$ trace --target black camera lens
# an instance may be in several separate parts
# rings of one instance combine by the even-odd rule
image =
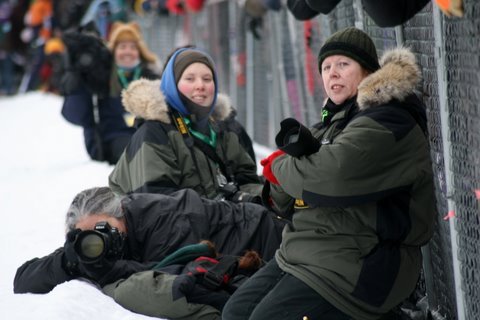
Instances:
[[[93,259],[100,257],[103,253],[105,248],[105,244],[103,239],[98,234],[92,233],[91,234],[87,234],[82,240],[80,243],[80,249],[82,253],[86,258]]]
[[[94,262],[100,259],[104,255],[105,251],[105,241],[104,237],[100,233],[93,231],[83,231],[79,236],[76,243],[76,250],[81,260],[87,263],[90,262]]]
[[[85,52],[86,53],[82,53],[78,59],[78,62],[79,66],[83,67],[87,67],[85,68],[92,66],[94,61],[94,58],[91,53]]]

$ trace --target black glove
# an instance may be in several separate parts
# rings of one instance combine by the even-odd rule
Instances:
[[[69,275],[74,277],[79,276],[79,271],[78,267],[79,263],[78,256],[75,250],[74,245],[76,239],[78,235],[82,230],[80,229],[76,229],[69,231],[66,235],[66,240],[64,246],[64,253],[62,261],[62,267]]]
[[[60,94],[63,95],[69,95],[73,93],[81,87],[82,80],[80,75],[78,71],[72,70],[66,70],[66,71],[62,76],[60,82]]]
[[[258,204],[262,204],[262,198],[258,195],[253,195],[247,192],[244,192],[239,190],[234,194],[233,194],[229,200],[236,203],[249,202]]]
[[[281,122],[281,130],[276,136],[275,141],[279,149],[294,157],[306,156],[314,153],[318,151],[320,147],[320,143],[311,133],[309,129],[293,118],[287,118]]]
[[[248,23],[249,29],[256,40],[261,39],[261,34],[259,31],[263,26],[263,18],[261,17],[251,17]]]

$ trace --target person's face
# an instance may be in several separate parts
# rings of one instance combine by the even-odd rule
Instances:
[[[138,64],[140,55],[139,50],[136,44],[136,42],[132,41],[120,41],[116,46],[114,52],[114,57],[116,65],[127,68],[135,67]]]
[[[321,67],[324,86],[327,96],[337,105],[353,97],[357,94],[357,89],[359,84],[368,74],[361,66],[358,62],[348,57],[341,55],[333,55],[326,58],[322,63]]]
[[[122,233],[126,233],[126,227],[124,219],[118,219],[114,217],[110,216],[106,214],[101,214],[99,215],[95,215],[85,216],[76,223],[75,228],[83,230],[93,230],[97,222],[101,222],[104,221],[108,222],[110,226],[118,229]]]
[[[209,107],[213,104],[215,89],[215,85],[212,72],[209,67],[202,63],[194,62],[185,69],[180,78],[177,85],[179,91],[190,100],[203,107]]]

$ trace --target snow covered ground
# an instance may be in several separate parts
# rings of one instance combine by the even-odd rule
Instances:
[[[62,246],[64,241],[64,220],[65,212],[76,193],[84,189],[108,184],[108,176],[113,167],[106,164],[91,161],[86,153],[83,142],[83,134],[81,128],[70,125],[60,115],[62,99],[58,96],[37,92],[10,98],[0,97],[0,117],[2,121],[0,132],[0,229],[0,319],[71,320],[113,319],[117,320],[138,319],[154,319],[127,311],[92,286],[84,282],[74,280],[58,286],[48,294],[13,294],[13,279],[17,268],[24,262],[35,257],[41,257],[48,254],[58,247]]]
[[[58,247],[62,246],[64,241],[64,218],[66,210],[74,196],[81,190],[96,186],[108,185],[108,176],[113,168],[107,164],[91,161],[84,148],[82,128],[68,124],[60,115],[62,98],[51,94],[34,92],[11,98],[0,97],[0,117],[3,121],[0,128],[0,222],[0,319],[71,320],[84,320],[100,319],[105,320],[154,319],[149,317],[133,313],[123,308],[89,284],[75,280],[60,285],[48,294],[13,294],[13,280],[16,270],[22,263],[35,257],[41,257],[48,254]],[[267,148],[255,145],[258,160],[272,152]]]

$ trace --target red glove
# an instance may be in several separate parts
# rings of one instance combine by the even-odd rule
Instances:
[[[199,12],[203,8],[205,1],[206,0],[186,0],[186,7],[192,12]]]
[[[285,152],[281,150],[276,150],[271,154],[267,157],[261,160],[260,163],[264,168],[263,169],[263,176],[270,182],[274,184],[279,185],[278,181],[274,175],[271,168],[272,165],[274,160],[278,157],[284,154],[285,154]]]
[[[183,15],[186,13],[185,8],[183,4],[183,1],[179,0],[167,0],[165,6],[169,11],[172,14],[179,15]]]

